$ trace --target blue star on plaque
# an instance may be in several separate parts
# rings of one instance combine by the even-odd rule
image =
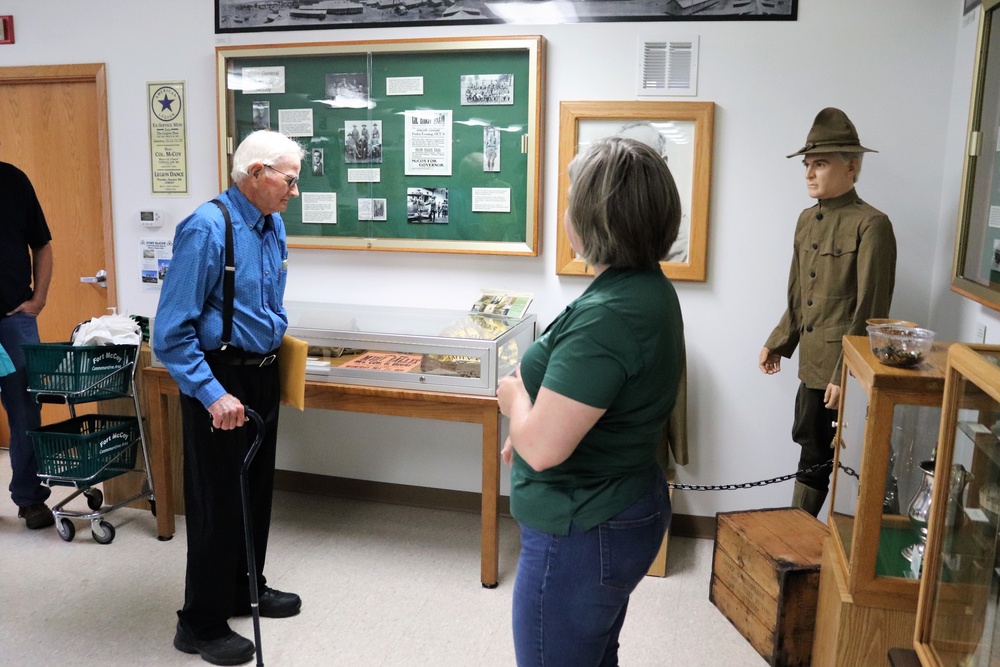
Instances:
[[[165,122],[174,120],[179,114],[181,110],[181,102],[180,95],[175,88],[168,86],[162,86],[156,90],[152,96],[151,109],[153,114],[160,120]]]

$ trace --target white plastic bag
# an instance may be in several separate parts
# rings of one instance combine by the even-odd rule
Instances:
[[[135,321],[125,315],[113,314],[92,319],[79,325],[73,335],[72,342],[74,346],[105,345],[140,345],[142,338],[141,328]]]

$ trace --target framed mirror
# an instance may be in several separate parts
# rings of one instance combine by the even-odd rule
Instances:
[[[1000,0],[982,0],[981,16],[967,140],[951,287],[955,291],[995,310],[1000,310]]]

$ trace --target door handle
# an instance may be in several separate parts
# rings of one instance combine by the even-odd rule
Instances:
[[[106,288],[107,275],[106,271],[102,269],[97,272],[95,276],[80,276],[80,283],[95,283],[102,287]]]

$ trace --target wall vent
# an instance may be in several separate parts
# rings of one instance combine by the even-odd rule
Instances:
[[[652,39],[641,39],[639,46],[639,71],[638,96],[693,96],[697,94],[699,37],[687,39],[656,40]]]

